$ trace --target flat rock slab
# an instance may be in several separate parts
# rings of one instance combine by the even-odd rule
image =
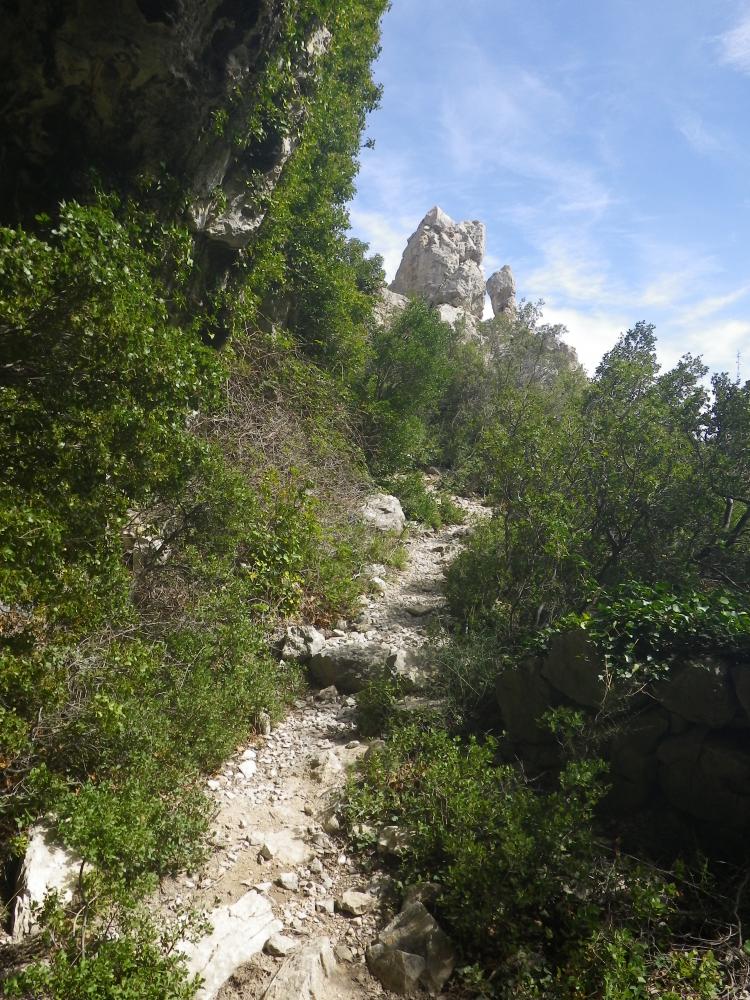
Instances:
[[[261,997],[261,1000],[342,1000],[351,995],[339,980],[336,960],[329,938],[318,938],[305,945],[286,959],[277,974]]]
[[[280,864],[292,867],[305,864],[314,858],[315,851],[303,841],[303,830],[289,829],[278,830],[260,833],[261,845],[260,853],[268,860],[273,860]]]
[[[218,908],[208,915],[213,929],[211,933],[196,942],[182,942],[178,947],[187,959],[187,970],[191,976],[198,975],[204,980],[195,1000],[213,1000],[222,986],[238,967],[245,963],[254,955],[262,951],[268,939],[282,929],[282,923],[274,918],[270,901],[254,891],[250,891],[234,904]]]
[[[384,668],[393,668],[396,656],[390,647],[382,643],[348,640],[341,642],[329,642],[316,654],[310,660],[309,668],[313,679],[324,688],[333,685],[340,691],[348,694],[358,692]]]

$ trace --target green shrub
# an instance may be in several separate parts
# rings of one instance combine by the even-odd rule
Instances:
[[[68,913],[58,904],[48,903],[42,916],[43,937],[59,944],[49,962],[37,961],[2,980],[3,996],[17,1000],[75,1000],[86,997],[98,1000],[193,1000],[199,984],[196,978],[187,979],[184,960],[174,947],[181,936],[191,937],[205,930],[205,923],[192,914],[183,914],[172,920],[161,920],[158,928],[145,911],[120,894],[109,894],[93,881],[84,886],[88,896],[80,900],[81,908],[75,916]],[[99,919],[91,920],[95,897],[99,894]]]
[[[404,695],[404,684],[388,671],[383,671],[380,675],[369,681],[356,697],[355,721],[360,735],[367,738],[379,736],[388,731],[395,717],[397,701]]]
[[[495,690],[497,677],[504,664],[513,657],[500,636],[490,629],[472,629],[467,632],[460,631],[430,646],[427,654],[434,668],[432,686],[435,693],[447,702],[447,717],[452,727],[462,730],[469,729],[484,731],[497,717]]]
[[[750,654],[750,613],[745,599],[732,592],[721,589],[701,592],[691,591],[676,592],[667,585],[653,586],[632,583],[624,585],[610,594],[600,594],[590,611],[562,618],[555,630],[580,627],[601,652],[616,676],[644,680],[664,674],[674,657],[711,653],[745,661]]]
[[[464,513],[447,492],[432,492],[426,489],[423,475],[419,472],[415,471],[383,479],[380,484],[385,490],[398,498],[407,519],[420,522],[434,529],[438,529],[443,525],[462,524],[465,519]]]
[[[78,595],[88,586],[108,590],[118,563],[117,533],[128,506],[157,492],[172,491],[185,481],[200,452],[196,441],[185,429],[186,412],[214,401],[220,362],[194,336],[168,323],[165,301],[149,272],[153,262],[136,230],[117,221],[110,205],[62,205],[59,220],[43,239],[20,230],[0,229],[0,328],[6,365],[0,400],[5,418],[0,444],[0,456],[5,473],[0,498],[0,582],[6,600],[62,600],[75,619]],[[75,594],[65,594],[72,583]]]
[[[349,825],[395,823],[409,836],[398,866],[402,882],[433,880],[440,886],[436,915],[476,967],[466,969],[466,977],[482,995],[573,1000],[587,996],[647,998],[653,984],[678,991],[687,985],[686,996],[714,997],[722,980],[708,952],[682,953],[682,965],[671,956],[669,920],[676,891],[674,884],[625,857],[613,857],[594,833],[594,809],[604,791],[602,763],[595,761],[570,762],[560,774],[558,788],[544,793],[530,785],[515,767],[496,763],[497,745],[491,740],[462,742],[443,733],[408,727],[391,732],[386,747],[360,764],[360,776],[347,787],[346,814]],[[703,992],[689,993],[691,983],[702,983]]]
[[[371,356],[358,392],[364,414],[365,445],[371,467],[381,476],[412,469],[433,459],[438,451],[435,424],[441,399],[448,384],[452,354],[457,335],[450,325],[442,322],[434,311],[420,300],[415,300],[384,326],[374,328],[371,340]]]

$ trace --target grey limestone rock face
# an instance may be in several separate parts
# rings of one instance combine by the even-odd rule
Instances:
[[[281,659],[305,661],[320,651],[325,643],[325,636],[313,626],[307,625],[291,626],[287,628],[281,651]]]
[[[494,316],[504,315],[509,316],[515,315],[516,309],[516,284],[510,265],[504,265],[500,270],[492,274],[488,280],[486,287],[492,306]]]
[[[384,827],[378,832],[377,843],[377,849],[379,854],[388,857],[398,857],[404,853],[412,839],[409,833],[395,825],[389,825]]]
[[[659,781],[667,800],[677,809],[697,819],[712,823],[720,819],[721,825],[731,829],[744,830],[750,822],[750,751],[744,733],[716,732],[711,733],[704,727],[694,726],[684,734],[665,739],[658,749]]]
[[[375,942],[367,949],[366,958],[369,970],[384,986],[402,995],[412,995],[421,987],[433,995],[440,992],[453,971],[456,959],[455,951],[450,940],[422,903],[417,901],[409,904],[379,933]]]
[[[392,666],[395,658],[389,647],[376,642],[349,641],[327,643],[322,650],[312,657],[309,664],[310,673],[314,681],[324,687],[334,685],[340,691],[349,694],[359,691],[385,666]]]
[[[478,318],[473,314],[464,308],[444,303],[437,306],[437,311],[440,318],[443,322],[447,323],[463,333],[462,339],[466,342],[477,340],[481,340],[478,330]]]
[[[729,722],[736,713],[738,706],[729,685],[729,670],[726,664],[714,657],[707,656],[699,660],[695,659],[678,664],[671,669],[667,679],[655,687],[655,696],[666,708],[688,721],[712,727],[720,727]]]
[[[406,519],[399,500],[393,496],[381,493],[372,495],[366,499],[361,511],[362,518],[364,522],[379,531],[399,533],[403,530],[406,524]]]
[[[484,307],[485,283],[481,267],[485,249],[486,234],[484,224],[477,221],[455,222],[437,206],[425,215],[414,234],[409,239],[390,291],[406,296],[421,296],[432,306],[449,305],[464,311],[478,320],[482,317]]]
[[[376,898],[369,893],[350,889],[345,891],[342,895],[336,902],[336,907],[340,912],[350,916],[360,916],[370,912],[376,906]]]
[[[376,322],[381,326],[393,319],[408,306],[409,301],[408,297],[397,293],[384,286],[380,291],[373,307],[373,314]]]

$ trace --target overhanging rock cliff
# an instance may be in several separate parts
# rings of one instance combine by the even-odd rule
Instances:
[[[0,223],[30,222],[38,212],[53,213],[59,201],[88,195],[94,175],[107,189],[150,194],[154,204],[169,221],[183,221],[194,231],[204,271],[224,272],[260,226],[271,194],[296,144],[321,58],[328,49],[332,38],[325,25],[311,21],[304,44],[295,47],[284,88],[285,115],[252,128],[270,61],[284,57],[285,5],[278,0],[65,0],[52,4],[11,2],[5,5],[6,22],[0,52]]]

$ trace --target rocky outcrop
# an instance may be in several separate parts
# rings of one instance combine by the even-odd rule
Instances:
[[[337,995],[335,981],[337,965],[330,939],[322,937],[305,944],[288,957],[262,996],[263,1000],[327,1000]]]
[[[397,293],[384,286],[380,291],[375,301],[373,309],[373,316],[376,323],[381,326],[385,325],[393,319],[406,308],[409,303],[408,297]]]
[[[406,296],[420,296],[433,306],[451,306],[477,321],[481,319],[484,308],[485,284],[482,269],[486,235],[484,224],[477,221],[455,222],[437,206],[427,213],[408,242],[390,291]]]
[[[405,996],[417,994],[421,986],[433,995],[438,994],[453,971],[456,959],[455,952],[449,939],[422,903],[417,901],[406,905],[398,916],[380,932],[376,940],[368,949],[366,955],[368,967],[386,988]]]
[[[38,824],[29,830],[27,847],[18,880],[12,914],[12,936],[17,942],[36,930],[36,913],[48,896],[54,894],[62,904],[69,903],[72,899],[81,869],[81,858],[56,841],[50,828],[42,824]]]
[[[382,672],[384,668],[394,668],[397,655],[391,648],[381,643],[352,639],[328,643],[310,659],[309,668],[312,679],[323,688],[333,685],[340,691],[351,693],[360,691],[371,680]]]
[[[509,265],[504,265],[500,270],[492,274],[488,280],[486,287],[495,317],[502,316],[513,317],[516,312],[516,288],[514,276]]]
[[[190,976],[199,975],[202,979],[202,985],[197,994],[197,1000],[213,1000],[223,985],[236,969],[262,950],[270,937],[282,929],[282,923],[274,918],[270,901],[255,891],[250,891],[234,904],[220,907],[211,912],[208,919],[213,931],[196,942],[182,942],[178,948],[186,958],[186,968]]]
[[[710,826],[713,836],[742,832],[750,823],[750,704],[746,696],[750,686],[750,664],[730,664],[718,656],[706,655],[674,660],[665,678],[644,684],[633,694],[609,675],[603,659],[581,631],[574,631],[553,637],[546,656],[528,659],[514,669],[504,669],[497,680],[496,695],[504,726],[515,754],[524,760],[531,772],[554,768],[559,761],[557,741],[540,720],[548,709],[563,705],[582,711],[602,739],[602,750],[610,765],[611,806],[628,812],[644,807],[674,810],[680,815]]]
[[[164,221],[187,226],[194,236],[192,269],[187,277],[190,305],[200,311],[207,298],[230,283],[235,265],[263,222],[274,190],[301,137],[321,58],[332,43],[327,27],[312,19],[304,44],[289,42],[286,7],[278,0],[118,0],[114,5],[91,0],[62,0],[54,4],[14,3],[5,5],[0,55],[0,224],[30,224],[40,212],[53,216],[61,200],[90,198],[93,176],[105,189],[136,196],[138,203]],[[273,64],[284,67],[284,79],[270,99],[284,112],[270,121],[263,104]],[[230,334],[223,313],[209,321],[203,335],[219,348]]]

